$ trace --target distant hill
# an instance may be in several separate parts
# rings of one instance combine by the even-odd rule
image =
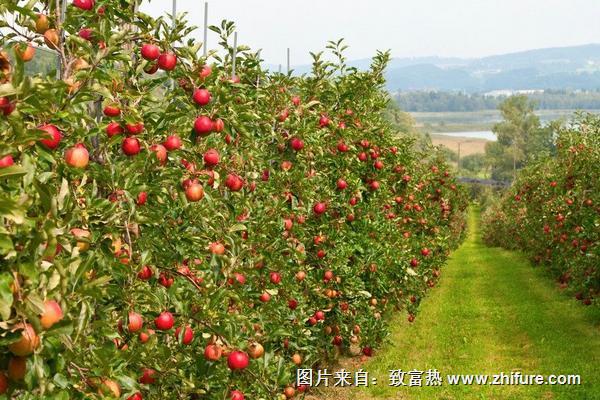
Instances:
[[[392,60],[387,72],[387,86],[390,91],[430,90],[453,91],[484,92],[503,89],[600,89],[600,43],[579,46],[539,49],[473,59],[431,57],[409,58],[396,58]],[[369,60],[358,60],[348,63],[361,69],[368,67]],[[294,67],[297,73],[309,72],[309,66]]]

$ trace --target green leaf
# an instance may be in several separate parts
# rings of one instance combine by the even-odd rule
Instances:
[[[17,178],[23,176],[27,174],[27,172],[23,167],[16,165],[0,169],[0,178]]]
[[[0,317],[4,320],[9,320],[11,313],[11,309],[13,302],[13,295],[12,291],[11,286],[13,282],[13,278],[10,274],[6,273],[2,273],[0,276]]]

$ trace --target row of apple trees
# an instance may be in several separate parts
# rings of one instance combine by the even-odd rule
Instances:
[[[238,47],[233,76],[232,23],[211,28],[220,35],[220,47],[203,59],[201,44],[188,38],[193,29],[180,19],[176,24],[139,13],[131,0],[70,0],[62,21],[54,0],[1,2],[0,112],[0,397],[27,399],[114,398],[266,399],[295,397],[309,388],[295,383],[296,369],[323,365],[342,353],[369,356],[386,335],[386,316],[401,311],[411,322],[424,295],[438,280],[442,264],[462,236],[466,199],[437,152],[418,152],[410,141],[399,139],[382,116],[387,103],[383,74],[390,55],[380,52],[367,71],[346,67],[341,42],[328,45],[334,63],[315,53],[312,74],[300,77],[269,73],[261,68],[257,54],[245,46]],[[41,48],[54,50],[62,62],[57,75],[25,74],[25,65],[40,55]]]
[[[520,172],[516,181],[502,199],[484,214],[484,238],[488,244],[523,250],[537,264],[544,266],[556,278],[562,289],[566,289],[585,305],[595,304],[600,293],[600,181],[598,170],[600,163],[600,118],[592,114],[581,114],[569,126],[559,131],[556,141],[557,154],[537,161]]]

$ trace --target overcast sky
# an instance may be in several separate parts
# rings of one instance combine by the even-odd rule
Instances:
[[[292,65],[310,63],[309,52],[323,49],[327,41],[345,38],[350,47],[347,53],[349,59],[369,58],[379,49],[391,49],[393,57],[404,57],[438,55],[443,56],[475,57],[537,48],[595,43],[600,43],[600,0],[332,0],[211,0],[209,4],[209,24],[218,25],[223,18],[234,21],[238,29],[239,42],[250,46],[254,49],[262,48],[262,57],[270,64],[285,64],[286,47],[291,47]],[[191,24],[201,27],[203,20],[204,0],[177,0],[178,10],[188,12],[187,17]],[[147,0],[142,10],[155,16],[171,12],[171,0]],[[216,39],[212,34],[209,38],[209,47],[215,46]],[[201,39],[202,33],[199,28],[195,36]]]

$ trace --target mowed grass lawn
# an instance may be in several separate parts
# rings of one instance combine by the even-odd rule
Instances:
[[[378,384],[368,388],[346,389],[328,389],[315,398],[322,399],[358,400],[377,399],[568,399],[581,400],[600,399],[600,309],[593,307],[586,307],[559,292],[554,283],[540,270],[536,269],[520,254],[497,248],[488,248],[481,241],[478,231],[479,216],[476,210],[471,210],[468,239],[454,254],[444,269],[440,284],[422,304],[421,311],[414,323],[409,324],[403,314],[393,321],[390,343],[382,348],[372,359],[361,367],[377,378]],[[396,388],[389,385],[389,369],[418,370],[438,369],[443,377],[447,374],[490,374],[518,372],[525,374],[581,374],[581,386],[515,386],[469,385],[449,386],[445,381],[441,387],[412,387]]]

